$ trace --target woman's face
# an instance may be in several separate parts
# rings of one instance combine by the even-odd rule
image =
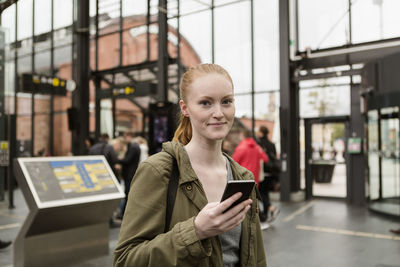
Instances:
[[[192,129],[192,138],[200,138],[210,140],[222,140],[228,133],[232,126],[234,118],[235,110],[232,84],[228,79],[222,75],[213,73],[198,77],[190,86],[186,94],[186,103],[182,99],[180,102],[181,112],[186,116],[190,118]]]

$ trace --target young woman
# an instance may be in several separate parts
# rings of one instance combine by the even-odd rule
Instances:
[[[224,212],[233,203],[240,197],[241,193],[236,194],[224,201],[220,202],[227,180],[254,179],[252,174],[221,151],[222,142],[232,126],[235,112],[232,80],[226,70],[216,64],[203,64],[190,69],[183,75],[180,86],[180,96],[181,120],[174,137],[174,142],[163,143],[163,151],[150,157],[140,165],[133,180],[127,207],[121,228],[118,245],[114,253],[114,266],[121,266],[254,266],[266,266],[266,261],[258,215],[258,210],[255,191],[251,193],[251,198]],[[165,223],[167,192],[174,162],[176,162],[179,170],[179,182],[169,230],[164,232]]]

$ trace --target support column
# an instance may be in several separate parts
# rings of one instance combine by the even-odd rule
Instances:
[[[350,204],[361,205],[366,205],[366,181],[365,177],[366,175],[365,171],[367,167],[365,158],[363,150],[361,154],[348,154],[347,156],[349,163],[348,162],[349,169],[347,173],[347,191],[348,201]],[[365,142],[364,135],[364,125],[365,119],[362,114],[360,108],[360,91],[361,87],[357,86],[351,86],[351,104],[350,129],[349,137],[360,137],[363,143]]]
[[[290,201],[290,196],[292,192],[296,192],[300,189],[299,150],[299,120],[298,122],[299,106],[298,88],[297,84],[291,81],[294,73],[294,67],[291,66],[289,48],[290,41],[289,30],[289,0],[281,0],[279,3],[279,21],[280,43],[280,115],[281,137],[281,150],[282,170],[280,179],[281,189],[281,201]]]
[[[168,36],[167,13],[167,0],[159,0],[158,25],[159,29],[158,36],[158,89],[156,98],[158,101],[167,102],[168,100]]]
[[[7,118],[5,112],[5,75],[4,71],[5,67],[5,33],[2,29],[0,32],[0,141],[4,141],[8,139],[7,136]],[[4,201],[4,187],[7,175],[7,166],[2,166],[5,165],[5,158],[0,158],[0,201]],[[3,144],[3,147],[0,147],[0,157],[4,157],[5,151],[9,149],[9,146],[5,148]]]
[[[77,108],[78,112],[78,120],[77,129],[72,134],[72,149],[74,155],[80,155],[84,154],[85,146],[85,140],[89,135],[89,74],[90,70],[89,55],[89,1],[76,1],[77,11],[77,21],[76,23],[77,27],[75,32],[76,36],[76,74],[77,88],[73,93],[72,102],[72,106]]]

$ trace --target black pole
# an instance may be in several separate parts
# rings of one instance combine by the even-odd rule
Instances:
[[[15,49],[14,56],[14,64],[15,68],[14,75],[14,116],[10,116],[9,126],[10,148],[10,156],[8,177],[9,205],[9,209],[15,209],[14,200],[14,188],[15,178],[12,166],[14,158],[16,158],[17,144],[17,123],[16,123],[18,116],[17,117],[18,111],[18,103],[17,92],[19,91],[18,62],[18,51],[19,50]],[[15,12],[15,43],[17,43],[18,29],[18,9],[16,5]],[[18,3],[15,4],[18,5]]]
[[[280,178],[281,190],[281,201],[289,201],[291,193],[300,190],[300,180],[299,175],[300,171],[299,166],[299,137],[298,104],[298,85],[292,82],[291,78],[294,76],[294,69],[291,65],[289,47],[290,38],[289,33],[289,0],[281,0],[279,3],[279,25],[280,57],[280,111],[281,133],[281,158],[282,166]]]
[[[52,89],[50,96],[50,115],[49,122],[50,120],[49,126],[50,124],[49,148],[49,152],[51,156],[54,156],[54,93]],[[51,76],[55,78],[54,61],[54,0],[51,0],[51,39],[50,62]]]
[[[255,129],[255,104],[254,77],[255,79],[254,70],[254,1],[252,0],[250,1],[251,9],[250,7],[251,27],[251,98],[252,106],[251,110],[252,114],[251,116],[252,128],[251,126],[252,135],[255,136],[254,127]]]
[[[177,57],[178,71],[177,88],[178,100],[180,96],[179,83],[180,85],[182,67],[181,58],[181,51],[180,46],[181,42],[180,29],[180,0],[176,0],[178,1],[177,4],[177,41],[178,39],[177,48]]]
[[[146,37],[146,45],[147,53],[146,60],[149,61],[150,61],[150,0],[148,0],[147,3],[147,9],[146,24],[147,28]]]
[[[215,63],[215,28],[214,7],[214,0],[212,0],[211,3],[211,49],[212,55],[211,59],[212,63]]]
[[[33,91],[32,90],[31,97],[31,146],[30,151],[32,158],[34,155],[34,135],[35,126],[34,128],[35,110],[34,96],[35,92]],[[35,74],[35,22],[34,24],[35,16],[35,11],[34,4],[35,6],[35,1],[33,0],[32,17],[33,21],[32,26],[32,37],[33,35],[32,48],[31,46],[32,53],[31,58],[32,56],[31,65],[31,72]]]
[[[122,9],[122,0],[119,1],[120,6],[119,13],[120,11],[119,26],[119,66],[122,66],[123,62],[123,32],[122,30],[123,26]]]
[[[116,99],[114,95],[113,94],[111,99],[112,103],[112,123],[113,121],[112,130],[112,138],[115,138],[116,124],[115,126],[116,120]],[[115,87],[115,74],[113,74],[112,79],[112,89],[116,88]]]
[[[0,32],[0,141],[4,141],[8,140],[7,131],[8,131],[7,122],[7,117],[5,107],[5,75],[4,71],[5,63],[5,33],[2,29]],[[9,168],[9,162],[0,162],[0,201],[4,201],[5,183],[7,175],[7,171]],[[2,153],[8,150],[9,152],[9,143],[5,143],[7,147],[0,147],[0,151],[3,150]]]
[[[96,28],[95,37],[95,69],[97,72],[98,68],[98,48],[99,30],[99,13],[98,15],[99,10],[98,6],[99,2],[99,0],[96,0],[96,7],[95,24],[95,30]],[[99,90],[100,88],[101,87],[96,87],[96,93],[98,88]],[[95,137],[98,138],[98,136]],[[97,121],[96,122],[97,124]]]
[[[76,155],[82,155],[85,151],[85,140],[89,135],[89,74],[90,70],[89,53],[90,40],[89,31],[89,1],[77,1],[77,20],[76,25],[77,25],[75,33],[76,35],[76,47],[77,51],[76,64],[76,73],[77,87],[72,96],[72,103],[73,107],[77,108],[79,121],[78,122],[77,128],[73,133],[73,153]]]
[[[97,93],[100,89],[100,86],[101,82],[99,78],[97,77],[96,77],[94,82],[95,82],[96,97],[95,104],[95,136],[96,140],[98,140],[100,136],[101,118],[101,100],[98,95]]]
[[[167,0],[159,0],[158,23],[159,30],[158,35],[158,84],[157,101],[167,102],[168,100],[168,40],[167,38],[168,36],[167,13]]]

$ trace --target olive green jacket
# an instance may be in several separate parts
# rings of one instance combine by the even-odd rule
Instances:
[[[200,241],[195,233],[194,218],[207,203],[205,193],[199,180],[191,166],[189,159],[181,144],[174,142],[163,143],[163,151],[150,157],[140,165],[132,182],[126,209],[120,232],[118,244],[114,252],[114,266],[200,266],[204,267],[211,266],[223,267],[221,243],[218,236],[213,237]],[[258,209],[255,189],[251,195],[253,203],[242,224],[242,230],[240,250],[240,266],[246,267],[255,266],[266,266],[266,261],[258,213]],[[172,169],[172,157],[176,158],[179,170],[179,183],[169,231],[164,233],[166,210],[167,188]],[[236,163],[228,156],[232,169],[234,179],[254,179],[250,172]]]

